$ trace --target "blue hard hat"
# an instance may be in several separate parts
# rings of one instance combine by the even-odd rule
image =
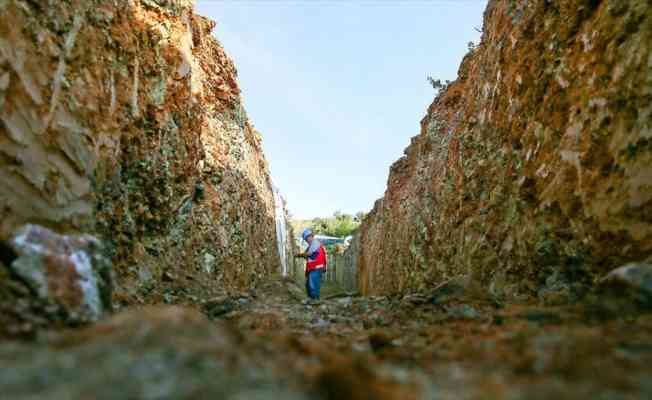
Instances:
[[[313,234],[313,231],[309,228],[307,228],[303,231],[302,236],[303,240],[306,240],[308,236],[309,236]]]

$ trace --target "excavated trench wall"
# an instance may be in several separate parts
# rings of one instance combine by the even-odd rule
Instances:
[[[193,302],[221,292],[247,289],[281,270],[276,242],[273,193],[259,133],[251,126],[242,105],[235,66],[211,34],[214,23],[193,13],[192,0],[85,0],[39,2],[18,0],[0,0],[0,241],[7,241],[25,222],[41,225],[63,234],[91,233],[103,240],[117,277],[113,298],[116,305],[144,302]],[[8,281],[6,268],[1,268],[4,282]],[[11,263],[11,256],[0,258],[6,264]]]
[[[359,254],[357,234],[348,247],[342,252],[333,252],[329,254],[328,267],[331,273],[331,279],[335,282],[342,288],[349,292],[353,292],[357,291],[357,262]]]
[[[453,276],[471,275],[484,283],[496,295],[511,297],[539,295],[558,287],[570,299],[606,272],[628,261],[646,259],[652,252],[652,3],[647,0],[536,0],[491,0],[485,12],[482,42],[463,59],[458,79],[440,92],[421,121],[421,133],[413,138],[403,157],[391,167],[387,190],[364,222],[360,233],[359,286],[364,294],[402,292],[426,288]]]

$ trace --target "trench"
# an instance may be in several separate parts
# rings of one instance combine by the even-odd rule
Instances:
[[[599,236],[605,245],[604,267],[621,253],[649,256],[639,243],[616,246],[626,233],[608,234],[568,219],[554,237],[547,226],[536,244],[509,235],[526,224],[514,214],[540,215],[549,225],[560,222],[560,204],[535,208],[534,178],[514,180],[517,184],[488,193],[451,192],[460,181],[473,191],[491,183],[490,166],[505,182],[546,143],[539,143],[525,161],[512,154],[525,149],[529,135],[505,156],[504,143],[461,141],[435,117],[423,119],[423,132],[391,171],[387,198],[401,197],[396,220],[389,203],[377,202],[375,236],[356,237],[345,252],[330,251],[320,301],[306,298],[304,262],[299,259],[284,196],[270,180],[258,135],[243,110],[234,67],[217,42],[208,37],[211,24],[192,14],[187,1],[140,0],[125,3],[98,1],[87,18],[70,17],[69,3],[48,2],[51,9],[32,1],[0,1],[0,28],[0,108],[4,122],[0,127],[0,182],[6,190],[0,196],[0,397],[10,399],[342,399],[371,400],[576,399],[623,400],[652,398],[652,306],[650,260],[629,263],[599,277],[578,270],[587,255],[570,231],[586,229],[582,243]],[[568,36],[577,34],[585,18],[615,19],[624,35],[605,35],[622,43],[645,28],[644,2],[589,1],[541,2],[491,1],[487,14],[514,28],[529,9],[562,24],[561,13],[577,13]],[[429,186],[475,148],[494,150],[455,181],[447,174],[433,191],[451,195],[451,219],[429,227],[438,212],[445,216],[445,196],[434,205]],[[551,90],[572,84],[560,75],[538,87],[519,76],[518,90],[541,101],[566,98]],[[530,246],[534,255],[528,263],[500,264],[503,254],[480,242],[495,231],[506,238],[495,247],[504,251]],[[56,139],[62,139],[80,159],[95,157],[93,146],[106,153],[92,172],[72,166],[74,156],[62,160]],[[629,144],[620,154],[645,178],[649,142]],[[36,231],[28,247],[4,237],[17,220]],[[425,160],[409,164],[415,150],[432,164],[432,180],[409,182],[407,170],[428,171]],[[75,97],[88,85],[111,100],[107,107]],[[70,203],[96,201],[92,215],[62,212]],[[536,34],[539,19],[532,18],[520,39],[509,37],[513,49]],[[483,63],[479,74],[493,80],[492,66],[502,64],[504,44],[500,39],[498,61]],[[459,104],[470,91],[437,98],[432,107]],[[497,114],[502,106],[489,81],[481,89]],[[589,101],[588,121],[610,103],[602,98]],[[573,152],[570,179],[590,165]],[[634,54],[648,68],[652,63],[642,54],[605,42],[603,48]],[[33,183],[33,200],[11,188],[28,179]],[[494,134],[483,112],[468,125]],[[43,107],[37,89],[52,92],[53,107]],[[534,135],[560,146],[557,130]],[[108,53],[111,68],[86,69]],[[615,160],[594,176],[622,172]],[[576,63],[551,60],[561,74]],[[28,136],[31,145],[16,146],[17,131]],[[509,98],[510,125],[519,101]],[[579,41],[586,50],[599,29]],[[620,203],[629,222],[640,216]],[[87,41],[101,53],[77,51]],[[545,46],[557,52],[556,32]],[[580,196],[563,190],[574,207]],[[605,85],[616,77],[602,76],[594,81]],[[55,37],[75,48],[59,49]],[[614,69],[613,76],[641,73],[635,72]],[[197,101],[204,94],[215,110]],[[555,109],[544,116],[559,123]],[[572,254],[564,260],[558,255],[569,248]],[[106,247],[85,232],[100,235]],[[46,122],[47,136],[36,129]],[[528,72],[530,63],[513,68]],[[434,247],[436,230],[444,232]],[[435,146],[452,152],[433,153]],[[93,137],[106,129],[117,132]],[[604,125],[618,118],[609,114]],[[552,150],[540,157],[555,158]],[[614,102],[622,106],[624,93]],[[640,199],[648,186],[640,185]]]

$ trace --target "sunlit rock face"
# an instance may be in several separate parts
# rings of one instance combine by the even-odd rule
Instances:
[[[268,170],[262,151],[260,134],[253,129],[242,106],[235,67],[211,33],[214,23],[193,13],[193,1],[109,0],[39,2],[9,0],[0,3],[0,240],[7,242],[24,223],[38,224],[66,234],[89,233],[103,241],[118,277],[113,297],[116,305],[138,302],[193,302],[214,292],[248,289],[280,269],[275,237],[274,204]]]
[[[421,124],[421,131],[391,169],[385,197],[378,201],[361,228],[360,285],[364,293],[397,292],[422,289],[454,276],[473,275],[497,296],[552,298],[554,302],[570,300],[599,277],[627,262],[645,260],[652,252],[652,3],[646,0],[560,1],[530,1],[492,0],[486,9],[482,42],[463,59],[458,79],[436,97]]]

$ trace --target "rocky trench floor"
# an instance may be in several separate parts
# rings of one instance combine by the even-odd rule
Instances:
[[[396,297],[358,297],[326,285],[320,304],[305,304],[302,288],[290,281],[279,280],[253,292],[206,300],[201,307],[153,306],[126,309],[92,326],[40,335],[34,343],[10,342],[0,343],[0,399],[568,399],[652,399],[652,315],[645,312],[611,313],[594,304],[544,308],[536,305],[504,305],[474,296],[455,285],[442,285],[431,293]]]

